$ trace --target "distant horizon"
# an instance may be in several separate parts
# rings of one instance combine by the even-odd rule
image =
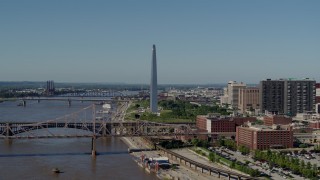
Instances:
[[[59,83],[84,84],[121,84],[134,85],[138,84],[145,85],[150,85],[150,81],[149,83],[143,83],[125,82],[88,82],[82,81],[84,82],[78,81],[56,81],[53,79],[50,79],[41,81],[43,80],[36,81],[32,80],[10,81],[0,80],[0,83],[21,83],[25,82],[38,83],[49,81],[54,81],[54,83]],[[288,77],[282,77],[280,78],[273,78],[275,79],[270,78],[266,78],[262,79],[257,82],[256,82],[236,81],[236,80],[231,79],[225,82],[221,82],[203,83],[192,83],[194,82],[188,83],[174,83],[176,82],[170,83],[157,83],[160,85],[171,85],[169,84],[178,85],[201,85],[220,84],[228,84],[229,81],[235,81],[239,83],[252,84],[259,84],[260,82],[261,81],[269,79],[273,80],[290,79],[297,80],[301,80],[305,79],[314,80],[317,82],[319,82],[320,81],[316,81],[315,78],[306,77],[302,78]]]
[[[120,84],[118,85],[147,85],[149,86],[151,84],[143,83],[133,83],[115,82],[57,82],[53,80],[55,82],[53,83],[61,84],[65,84],[63,83],[69,84],[67,83],[74,84],[104,84],[109,85],[107,84],[114,85]],[[201,84],[193,83],[188,84],[174,83],[158,83],[158,85],[199,85],[222,84],[227,84],[228,82],[224,83],[205,83]],[[44,83],[47,81],[0,81],[0,83]],[[249,84],[251,84],[250,82]]]

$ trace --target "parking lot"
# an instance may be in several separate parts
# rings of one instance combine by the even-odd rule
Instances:
[[[274,167],[271,170],[267,162],[261,162],[257,161],[255,162],[253,158],[249,155],[243,155],[238,151],[234,151],[224,148],[210,148],[208,149],[227,159],[234,161],[236,160],[252,168],[252,169],[256,169],[260,171],[263,174],[271,176],[272,179],[292,179],[303,180],[304,178],[300,176],[293,174],[289,171]],[[319,155],[318,157],[317,155],[317,159],[311,159],[308,161],[314,161],[310,164],[318,163],[320,159]]]

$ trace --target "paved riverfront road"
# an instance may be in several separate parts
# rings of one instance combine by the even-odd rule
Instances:
[[[182,148],[180,149],[175,149],[170,151],[172,151],[183,156],[188,158],[192,160],[200,163],[203,164],[216,168],[218,168],[222,170],[230,171],[234,171],[236,173],[238,173],[246,175],[247,174],[242,173],[238,171],[235,171],[231,169],[224,166],[220,165],[219,164],[210,162],[208,159],[199,155],[194,152],[193,152],[187,148]],[[222,179],[225,177],[221,176],[221,180]],[[199,167],[199,172],[201,172],[201,170]],[[212,177],[218,177],[214,175],[213,175]],[[225,179],[227,179],[226,177]]]

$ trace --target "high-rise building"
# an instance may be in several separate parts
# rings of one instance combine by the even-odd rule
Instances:
[[[46,83],[46,95],[50,96],[53,95],[54,95],[55,89],[54,81],[52,80],[48,81]]]
[[[298,113],[304,113],[310,111],[314,112],[315,110],[316,98],[315,100],[316,94],[316,90],[315,86],[316,82],[313,80],[308,79],[300,80],[292,80],[288,79],[290,80],[285,80],[285,98],[284,96],[285,103],[284,110],[284,114],[292,115],[296,115]]]
[[[228,89],[229,88],[225,87],[223,89],[223,96],[220,96],[220,105],[222,106],[228,104],[229,100],[228,102]]]
[[[286,79],[274,80],[268,79],[260,82],[260,100],[261,112],[263,113],[266,111],[276,114],[284,114],[294,116],[298,113],[301,113],[309,111],[314,111],[315,99],[315,81],[308,79],[298,80],[290,79]]]
[[[246,87],[248,88],[239,89],[239,95],[238,104],[238,108],[241,113],[245,113],[247,110],[251,111],[253,110],[260,109],[259,94],[259,88],[253,87]]]
[[[266,110],[272,113],[277,114],[283,114],[284,112],[284,81],[280,80],[274,80],[268,79],[260,82],[260,99],[261,113],[265,113]]]
[[[158,111],[157,102],[158,104],[157,97],[157,90],[158,92],[157,85],[157,72],[156,55],[156,47],[157,46],[153,45],[152,52],[152,57],[151,72],[151,76],[150,93],[150,111],[154,113],[157,113]]]
[[[238,107],[238,104],[239,90],[245,88],[246,88],[246,84],[245,84],[241,82],[242,83],[238,83],[235,81],[230,81],[229,80],[227,89],[228,97],[228,104],[229,104],[235,109],[239,108]]]

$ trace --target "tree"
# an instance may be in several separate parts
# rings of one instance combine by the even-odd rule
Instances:
[[[218,142],[219,146],[225,146],[225,142],[223,138],[219,138]]]
[[[235,161],[232,161],[232,163],[230,165],[231,168],[235,168],[236,164]]]
[[[318,169],[317,165],[315,164],[313,164],[313,168],[312,166],[313,171],[317,171]]]
[[[215,154],[212,152],[210,152],[209,155],[209,157],[208,157],[210,161],[215,162]]]
[[[192,139],[191,143],[195,146],[197,147],[199,144],[200,140],[196,138]]]
[[[306,154],[308,152],[304,149],[302,149],[300,153],[302,154]]]
[[[250,149],[247,147],[242,145],[238,147],[238,150],[243,154],[249,154],[250,153]]]
[[[313,169],[313,176],[317,176],[318,172],[318,168],[316,164],[313,164],[312,171]]]
[[[305,167],[305,163],[303,159],[300,163],[300,166],[303,170]]]
[[[309,146],[306,144],[301,144],[300,143],[299,148],[307,148]]]
[[[209,146],[209,142],[206,140],[201,140],[201,146],[205,148],[208,148]]]

